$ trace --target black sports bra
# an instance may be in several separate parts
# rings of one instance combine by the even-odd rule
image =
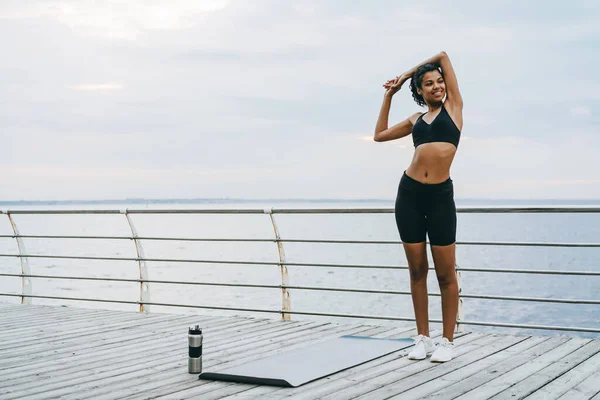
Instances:
[[[445,109],[443,104],[440,112],[434,119],[431,124],[427,124],[422,118],[425,114],[421,114],[415,123],[412,130],[413,142],[415,148],[421,144],[435,142],[446,142],[454,144],[455,147],[458,147],[460,136],[460,131]]]

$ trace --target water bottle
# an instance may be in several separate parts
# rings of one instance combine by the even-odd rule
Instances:
[[[189,351],[188,370],[189,373],[202,373],[202,345],[203,339],[202,330],[199,325],[193,325],[189,327],[188,336]]]

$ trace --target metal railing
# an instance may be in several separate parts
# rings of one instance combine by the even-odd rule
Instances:
[[[22,281],[20,294],[0,292],[0,296],[20,297],[23,304],[30,303],[33,298],[139,305],[139,312],[148,311],[148,306],[160,306],[280,314],[283,319],[290,319],[292,315],[302,315],[401,321],[416,321],[411,317],[302,311],[292,310],[290,290],[401,295],[411,295],[406,291],[290,285],[288,267],[309,267],[407,270],[409,266],[391,265],[318,263],[287,262],[284,249],[284,243],[299,243],[381,245],[401,245],[401,241],[308,239],[281,239],[275,214],[381,214],[394,213],[393,209],[386,208],[320,209],[270,209],[197,209],[55,210],[26,210],[0,211],[8,217],[13,230],[13,235],[0,235],[0,238],[15,238],[19,254],[0,254],[0,258],[17,257],[21,262],[21,274],[0,273],[0,277],[19,277]],[[272,238],[202,238],[139,236],[132,219],[133,214],[263,214],[269,217],[274,234]],[[255,308],[223,307],[219,306],[152,302],[150,298],[150,287],[155,284],[272,289],[281,290],[281,308],[277,310]],[[197,263],[243,265],[278,266],[281,274],[281,285],[217,282],[197,282],[149,279],[146,262]],[[244,242],[276,243],[279,261],[227,260],[155,258],[145,257],[142,241]],[[131,232],[131,236],[33,235],[21,235],[13,216],[27,214],[123,214]],[[459,309],[456,326],[467,325],[600,333],[600,328],[502,323],[487,321],[463,321],[462,316],[462,300],[466,299],[600,305],[600,300],[464,294],[461,287],[461,272],[481,272],[488,273],[587,276],[600,276],[600,271],[541,270],[523,269],[492,269],[455,266],[459,285]],[[34,295],[31,278],[117,282],[124,282],[139,285],[139,301]],[[119,261],[132,261],[138,264],[138,279],[88,277],[32,274],[28,262],[32,258]],[[27,254],[23,239],[45,239],[129,240],[134,242],[137,257],[102,257],[59,255],[45,255]],[[457,213],[600,213],[600,207],[556,207],[550,208],[528,207],[458,207]],[[600,243],[505,242],[457,241],[456,245],[491,246],[557,247],[570,248],[599,248]],[[430,319],[430,322],[441,323],[441,320]],[[433,296],[441,296],[436,293],[428,293]]]

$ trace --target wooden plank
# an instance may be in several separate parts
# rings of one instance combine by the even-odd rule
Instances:
[[[335,337],[351,328],[331,324],[327,324],[323,329],[299,335],[293,334],[282,340],[278,337],[274,343],[271,339],[265,346],[255,342],[248,348],[236,354],[230,352],[228,356],[225,353],[209,355],[207,353],[207,364],[205,370],[219,366],[227,366],[240,364],[250,359],[255,359],[263,357],[267,351],[278,353],[290,348],[295,348],[301,345],[308,340],[315,341],[320,340],[324,337]],[[201,392],[215,386],[221,386],[221,382],[198,381],[197,376],[191,381],[182,375],[180,369],[176,368],[164,373],[160,374],[153,379],[151,376],[143,377],[143,383],[137,384],[137,388],[143,391],[147,391],[154,387],[158,386],[155,381],[160,378],[163,384],[161,387],[174,386],[174,390],[183,389],[182,385],[190,382],[192,387],[202,387]],[[357,327],[352,330],[357,330],[361,331],[366,328]],[[134,394],[127,389],[123,388],[128,391],[128,395]],[[125,397],[125,393],[120,392],[119,395]],[[254,348],[258,346],[258,351]]]
[[[97,334],[99,332],[111,332],[120,330],[124,328],[152,323],[158,323],[169,320],[174,321],[181,318],[175,317],[164,317],[160,316],[142,319],[132,319],[125,316],[121,318],[109,319],[103,319],[103,322],[96,323],[93,317],[76,324],[55,324],[52,328],[33,326],[26,333],[14,334],[19,336],[3,341],[0,345],[0,352],[10,348],[19,351],[18,347],[24,347],[31,348],[32,345],[49,344],[71,338],[80,338],[85,336]]]
[[[289,396],[296,399],[309,399],[320,398],[330,394],[334,396],[341,391],[362,382],[372,378],[375,378],[398,369],[415,362],[405,359],[410,349],[401,352],[392,354],[362,365],[321,380],[304,385],[301,390],[296,390],[282,389],[269,397],[279,398]],[[435,336],[439,335],[442,332],[435,332]],[[476,335],[471,337],[475,339]]]
[[[29,314],[28,318],[15,318],[11,325],[6,318],[0,315],[0,319],[6,328],[2,328],[4,332],[27,328],[33,326],[46,326],[51,328],[57,323],[62,323],[80,321],[95,318],[99,323],[106,319],[107,320],[128,316],[132,319],[141,319],[149,317],[161,317],[174,316],[169,314],[149,314],[127,313],[123,313],[105,312],[107,311],[84,313],[85,312],[71,313],[62,312],[56,313],[49,313],[42,311],[36,311],[38,312]]]
[[[578,365],[572,365],[572,368],[565,373],[559,376],[534,392],[529,396],[525,398],[528,400],[548,400],[557,399],[572,388],[600,369],[600,353],[597,353],[585,360]],[[545,371],[545,375],[556,375],[558,371]],[[574,362],[574,360],[568,361],[564,359],[559,363]],[[553,367],[557,364],[554,364],[550,367]],[[594,343],[599,344],[596,340]]]
[[[0,316],[0,320],[3,324],[0,331],[0,338],[7,340],[24,332],[31,333],[31,328],[45,328],[51,330],[58,330],[57,327],[62,324],[70,323],[83,325],[87,321],[95,319],[99,321],[103,321],[112,317],[108,314],[96,314],[94,315],[76,315],[71,318],[68,318],[64,316],[51,316],[45,321],[40,318],[32,318],[31,323],[25,320],[19,321],[12,325],[4,324],[5,320]]]
[[[148,375],[151,370],[166,370],[173,368],[173,362],[178,362],[176,365],[179,372],[188,377],[187,370],[187,351],[181,351],[182,346],[187,350],[187,336],[186,332],[172,349],[176,352],[170,354],[171,361],[161,359],[159,362],[153,363],[151,355],[147,356],[151,359],[140,367],[139,363],[129,367],[129,372],[124,374],[122,370],[109,368],[109,370],[103,374],[94,374],[91,370],[87,377],[74,381],[69,381],[31,388],[21,387],[19,391],[11,390],[10,398],[28,395],[32,395],[33,398],[42,397],[46,395],[55,396],[63,396],[81,389],[81,387],[96,387],[101,384],[96,381],[106,378],[108,386],[101,385],[102,388],[112,391],[113,380],[120,382],[128,376],[131,377],[139,376],[144,377]],[[236,347],[236,343],[240,340],[229,340],[225,337],[222,341],[229,341],[225,345],[226,348]],[[237,332],[238,335],[251,335],[251,333]],[[88,392],[83,389],[79,394]],[[85,371],[85,365],[81,368]],[[78,385],[73,388],[73,384]],[[207,347],[210,347],[207,341]]]
[[[199,389],[197,384],[187,387],[180,385],[170,387],[160,388],[160,394],[157,398],[175,396],[179,398],[185,398],[189,396],[196,395],[199,390],[203,393],[202,397],[208,396],[205,392],[206,388]],[[282,389],[278,387],[252,385],[234,385],[234,388],[228,388],[226,392],[229,395],[234,395],[240,392],[249,392],[249,395],[255,397],[262,397]],[[386,327],[376,327],[360,333],[363,335],[373,337],[388,337],[392,334],[400,332],[406,332],[406,328],[395,328],[391,325]],[[221,384],[220,382],[212,382],[210,388]],[[132,399],[143,398],[139,396],[131,396],[126,399]],[[222,397],[226,396],[224,393]]]
[[[4,334],[15,329],[21,329],[24,327],[47,324],[52,324],[58,321],[73,321],[80,320],[83,316],[88,318],[92,315],[95,315],[99,318],[113,315],[114,313],[102,311],[103,312],[89,313],[67,313],[63,311],[57,312],[44,312],[40,310],[36,310],[35,312],[25,313],[18,313],[14,316],[8,317],[0,313],[0,318],[3,322],[2,327],[0,332]]]
[[[15,304],[14,307],[0,310],[0,314],[4,314],[12,316],[22,313],[34,312],[57,313],[76,313],[83,312],[81,313],[100,312],[110,312],[114,313],[125,312],[135,312],[133,311],[126,311],[114,310],[103,308],[89,308],[81,307],[59,306],[51,305],[29,304]]]
[[[138,365],[159,358],[166,358],[173,355],[173,349],[175,346],[179,347],[181,352],[186,348],[181,343],[186,343],[187,337],[178,332],[173,332],[169,335],[168,342],[166,337],[157,336],[154,341],[146,346],[140,346],[136,341],[127,347],[111,348],[105,351],[94,353],[94,359],[84,365],[86,371],[93,369],[95,373],[100,369],[108,367],[108,370],[113,370],[117,368],[132,365]],[[73,363],[70,358],[66,364],[59,364],[62,360],[57,362],[53,365],[47,365],[45,369],[52,372],[38,373],[39,378],[44,378],[46,374],[51,376],[53,383],[66,379],[76,378],[73,374],[77,374],[81,368],[80,363]],[[221,336],[231,333],[235,337],[237,333],[237,327],[233,327],[228,330],[222,330]],[[259,325],[252,325],[252,328],[260,332]],[[26,381],[27,377],[23,377],[23,372],[17,372],[18,375]],[[148,354],[148,348],[152,349],[151,357]],[[126,352],[127,357],[123,359],[123,352]],[[88,361],[85,357],[79,357],[84,361]],[[211,346],[215,343],[209,343]]]
[[[531,337],[524,341],[499,353],[497,353],[473,365],[470,365],[452,373],[439,378],[439,384],[444,386],[442,391],[422,396],[423,400],[443,400],[457,397],[493,379],[502,374],[512,370],[517,367],[542,354],[568,340],[568,338],[562,337]]]
[[[370,374],[371,371],[378,370],[378,374],[385,370],[389,364],[388,363],[406,356],[411,349],[393,353],[351,369],[317,381],[309,383],[303,386],[301,391],[295,391],[287,389],[280,389],[278,392],[274,393],[274,397],[280,397],[295,396],[301,398],[318,398],[326,394],[331,393],[348,386],[348,381]],[[414,328],[401,336],[412,337],[417,333]],[[441,336],[441,332],[435,331],[431,331],[432,338]]]
[[[346,378],[360,373],[365,370],[382,364],[398,357],[398,353],[393,353],[369,362],[324,378],[316,381],[310,382],[302,386],[301,392],[310,397],[317,398],[319,394],[314,392],[321,386],[332,382],[338,379]],[[225,397],[228,399],[251,398],[253,397],[258,398],[269,395],[276,397],[282,395],[284,390],[289,395],[290,391],[284,388],[268,386],[256,386],[245,391]],[[388,338],[411,337],[417,334],[415,328],[409,328],[405,327],[398,327],[380,334],[372,335],[372,337]],[[441,335],[441,331],[431,331],[432,339]],[[402,351],[403,354],[409,351]]]
[[[205,369],[220,366],[231,366],[264,356],[266,352],[276,353],[349,332],[383,336],[404,331],[392,326],[339,325],[304,321],[285,322],[278,320],[181,314],[171,319],[172,314],[147,314],[130,311],[84,310],[42,305],[11,304],[0,308],[0,366],[7,354],[15,363],[11,369],[0,370],[0,398],[56,398],[133,399],[153,397],[218,399],[265,398],[343,398],[361,396],[371,399],[396,395],[401,399],[484,398],[522,398],[528,394],[528,399],[600,399],[600,341],[559,336],[549,337],[532,337],[510,346],[512,338],[495,335],[466,335],[456,339],[457,348],[466,351],[450,362],[442,364],[408,360],[402,355],[387,356],[295,389],[197,380],[197,374],[187,374],[187,326],[201,319],[213,326],[205,328]],[[30,321],[48,321],[47,330],[42,333],[27,327]],[[97,333],[90,333],[86,320],[103,320],[107,325],[95,325]],[[9,321],[19,339],[2,330],[4,321]],[[31,368],[31,356],[44,354],[35,365],[37,370]],[[38,343],[44,338],[54,341],[46,344]],[[19,313],[25,318],[19,322]],[[211,347],[211,357],[206,353]]]
[[[84,370],[84,375],[88,375],[89,371],[86,364],[82,366],[79,367]],[[109,363],[105,363],[104,366],[111,370],[112,365]],[[123,357],[124,354],[129,354],[127,353],[129,352],[125,351],[120,353],[120,356],[122,359],[127,357]],[[66,384],[62,386],[68,386],[70,382],[70,380],[68,376],[66,378]],[[143,365],[143,359],[141,363],[137,363],[137,369],[139,369],[139,364]],[[182,341],[187,338],[183,335],[181,337]],[[19,388],[12,387],[13,391]],[[154,352],[153,354],[152,352],[151,356],[155,356]],[[42,392],[43,391],[44,387],[41,387]],[[53,381],[52,381],[51,383],[57,383]]]
[[[501,375],[456,398],[463,400],[469,399],[473,400],[486,399],[490,398],[549,365],[559,360],[578,349],[590,341],[589,339],[570,338],[570,339],[560,344],[535,358],[504,374]]]
[[[586,378],[581,382],[563,394],[559,399],[562,400],[587,400],[592,399],[596,400],[599,396],[600,392],[600,370],[597,370],[591,375]]]
[[[56,350],[55,342],[59,342],[62,349],[67,349],[70,345],[74,344],[94,342],[99,338],[104,341],[116,337],[127,337],[131,333],[135,331],[138,335],[147,336],[154,330],[164,327],[179,326],[183,329],[187,328],[184,324],[190,321],[183,317],[174,316],[171,318],[166,318],[141,321],[131,321],[130,325],[124,325],[120,323],[113,325],[108,325],[108,329],[93,329],[90,331],[87,327],[81,330],[73,329],[69,326],[65,326],[66,332],[53,333],[54,335],[49,334],[48,337],[38,336],[36,331],[36,336],[28,337],[23,338],[23,345],[24,349],[20,349],[21,346],[15,344],[6,348],[0,349],[0,353],[7,357],[13,353],[23,355],[33,351],[38,352],[43,350],[37,347],[46,345]],[[211,321],[211,323],[219,323],[227,324],[229,320],[222,318],[217,319],[211,318],[205,319],[196,319],[193,321]]]
[[[170,387],[162,387],[155,390],[160,397],[164,396],[168,398],[175,397],[179,399],[194,398],[215,398],[214,396],[219,396],[223,397],[221,393],[234,393],[254,387],[257,385],[231,383],[227,382],[211,381],[196,381],[187,385],[177,384]],[[363,326],[367,329],[360,332],[361,335],[369,336],[380,333],[393,327],[383,327]],[[330,336],[335,337],[345,334],[349,334],[357,329],[349,331],[344,331]],[[124,398],[128,400],[138,398],[143,398],[138,394]],[[288,346],[280,350],[282,351],[287,350]],[[301,343],[300,346],[304,346],[308,343]],[[318,341],[324,340],[320,338]],[[339,328],[343,328],[341,325]]]
[[[34,310],[45,309],[49,311],[56,311],[59,309],[66,309],[67,307],[50,306],[46,305],[32,304],[21,304],[19,298],[19,303],[7,304],[8,307],[4,308],[0,310],[0,314],[4,313],[21,312],[27,310]],[[83,308],[77,308],[81,310]]]
[[[346,326],[328,324],[318,330],[312,330],[308,333],[290,334],[283,338],[278,337],[274,340],[270,340],[262,343],[255,342],[241,350],[236,346],[234,351],[227,351],[215,354],[207,352],[205,371],[219,364],[226,367],[243,363],[248,360],[264,357],[266,352],[278,353],[284,350],[301,346],[307,341],[320,341],[326,338],[339,336],[341,332],[362,332],[368,328],[359,326],[353,329]],[[180,385],[190,381],[194,386],[209,385],[215,382],[203,381],[198,381],[197,376],[193,376],[191,380],[188,374],[183,374],[181,366],[176,366],[158,373],[153,371],[137,378],[131,377],[135,383],[133,390],[129,384],[132,379],[124,379],[123,384],[118,386],[118,394],[120,398],[141,392],[146,392],[167,385]],[[105,396],[112,396],[111,392],[105,391],[103,396],[99,393],[94,393],[94,399],[101,399]]]
[[[177,329],[177,334],[169,333],[166,335],[159,335],[151,342],[152,346],[139,346],[137,341],[133,341],[129,347],[124,349],[120,346],[117,350],[111,349],[107,351],[94,353],[93,359],[84,355],[78,358],[82,361],[88,361],[88,364],[82,365],[69,358],[66,364],[70,366],[73,371],[65,370],[61,371],[58,375],[63,375],[67,372],[71,372],[61,379],[56,378],[58,368],[56,364],[63,361],[55,361],[54,365],[45,365],[45,369],[52,378],[52,383],[55,384],[63,380],[68,381],[76,378],[80,373],[76,372],[84,369],[83,376],[88,376],[90,369],[90,362],[101,368],[106,368],[108,372],[114,370],[121,364],[115,361],[110,360],[115,357],[129,365],[134,365],[135,369],[139,369],[139,365],[149,362],[163,354],[160,350],[165,350],[166,354],[165,357],[172,357],[174,347],[177,351],[176,354],[185,355],[187,348],[187,331],[183,332],[176,327],[172,327],[173,330]],[[234,338],[243,334],[239,332],[239,326],[234,325],[219,331],[221,336],[226,336],[220,341],[226,341],[232,334]],[[261,330],[252,325],[253,333],[257,335],[261,335]],[[214,345],[211,340],[207,340],[207,346]],[[23,384],[27,384],[29,378],[24,377]],[[148,355],[148,348],[152,348],[152,353]],[[269,324],[266,320],[258,323]],[[41,379],[45,374],[39,374]],[[13,385],[13,390],[19,389]],[[209,337],[210,339],[210,329],[208,329]],[[108,358],[103,355],[108,353]],[[128,355],[123,358],[123,354]],[[136,358],[137,354],[141,356]]]
[[[54,351],[61,347],[67,352],[69,348],[75,351],[79,350],[78,343],[95,342],[105,337],[109,338],[115,334],[126,335],[131,328],[144,326],[132,323],[128,326],[126,322],[113,323],[104,325],[105,332],[100,328],[93,330],[85,329],[80,331],[74,330],[54,336],[42,337],[36,337],[35,340],[24,340],[24,344],[15,344],[11,347],[0,350],[4,358],[0,362],[0,369],[4,369],[8,366],[19,362],[19,359],[25,358],[32,354],[45,351]],[[158,324],[166,322],[177,323],[177,319],[153,320]]]
[[[578,349],[562,358],[559,362],[555,362],[540,370],[493,397],[494,400],[521,399],[532,393],[571,369],[600,351],[600,342],[591,341]]]
[[[144,313],[133,311],[120,311],[100,309],[71,309],[64,307],[57,307],[53,308],[43,307],[36,307],[23,305],[21,310],[6,314],[0,312],[0,318],[13,323],[25,323],[34,322],[40,319],[72,319],[79,316],[100,315],[111,316],[126,315],[130,315],[134,318],[137,317],[144,318],[142,317],[162,315],[165,316],[182,315],[186,314],[166,313]]]
[[[123,376],[144,376],[148,375],[149,371],[154,369],[161,370],[170,368],[172,363],[165,362],[154,364],[152,362],[144,363],[143,369],[138,366],[134,366],[128,374],[124,374],[120,371],[116,370],[111,373],[99,376],[98,374],[91,378],[83,381],[75,381],[75,383],[83,383],[87,382],[91,383],[92,387],[98,387],[110,390],[112,390],[111,385],[114,383],[110,381],[115,379],[118,383]],[[191,375],[187,374],[187,354],[180,354],[182,355],[171,357],[175,360],[180,360],[180,371],[191,380]],[[73,392],[73,387],[67,387],[62,390],[57,391],[55,390],[51,392],[54,395],[59,395],[59,393],[66,395]],[[101,378],[108,378],[105,382],[109,385],[107,389],[104,384],[104,382],[97,383],[96,381]],[[235,344],[235,339],[226,345],[231,346]],[[81,397],[81,393],[87,393],[84,391],[79,393]],[[197,379],[197,375],[193,377]]]
[[[437,365],[433,368],[421,373],[413,375],[397,381],[373,392],[369,393],[370,397],[374,399],[383,398],[390,398],[390,394],[395,399],[415,399],[419,400],[429,394],[437,392],[444,392],[448,383],[441,380],[446,376],[452,374],[461,375],[466,378],[475,371],[481,370],[492,363],[488,359],[520,344],[527,341],[528,337],[524,336],[514,336],[506,335],[504,336],[497,336],[496,340],[484,346],[482,346],[449,362]],[[466,373],[462,370],[469,369]]]
[[[16,306],[8,309],[0,309],[0,317],[11,323],[18,321],[20,316],[22,316],[24,320],[32,317],[33,316],[43,316],[47,315],[68,316],[86,313],[90,314],[88,310],[78,309],[72,312],[66,308],[58,307],[47,307],[28,305],[22,305],[20,304]],[[95,312],[101,312],[108,313],[109,310],[96,309]]]
[[[145,337],[135,333],[131,336],[116,337],[105,342],[101,339],[78,345],[86,348],[77,350],[77,354],[68,350],[66,355],[63,348],[55,354],[45,353],[39,358],[45,360],[35,364],[37,369],[33,370],[27,365],[27,359],[23,360],[22,365],[12,368],[8,371],[0,371],[0,382],[14,378],[29,379],[30,375],[34,374],[41,379],[47,374],[51,374],[53,378],[65,374],[72,374],[71,368],[77,371],[81,369],[80,363],[88,361],[100,362],[106,365],[114,365],[115,359],[122,359],[124,351],[129,357],[142,351],[145,356],[150,348],[154,352],[163,348],[162,344],[159,345],[160,339],[165,336],[172,337],[175,333],[181,342],[186,339],[178,328],[176,332],[170,320],[166,325],[158,328],[166,328],[162,331],[156,331],[157,327],[151,327],[155,330],[148,333]],[[90,360],[90,354],[94,355]]]
[[[381,382],[379,387],[366,393],[362,393],[357,399],[365,398],[372,399],[377,399],[388,398],[421,385],[425,385],[430,381],[435,380],[444,375],[471,363],[477,360],[482,359],[496,352],[509,347],[523,340],[522,337],[490,335],[483,340],[474,342],[468,347],[462,345],[455,347],[455,355],[451,362],[441,364],[431,363],[428,359],[414,364],[410,367],[417,368],[418,374],[405,367],[395,378],[392,373],[385,381]],[[429,368],[423,370],[420,364],[428,364]]]
[[[420,373],[437,365],[427,360],[409,360],[404,354],[381,366],[368,370],[353,379],[344,379],[332,386],[325,389],[329,392],[318,397],[324,399],[346,398],[359,397],[396,381],[404,377]],[[458,337],[453,341],[457,344],[455,351],[455,356],[458,357],[467,352],[484,345],[496,339],[488,334],[482,334],[472,333],[464,336]],[[290,397],[294,399],[305,398],[300,392]]]

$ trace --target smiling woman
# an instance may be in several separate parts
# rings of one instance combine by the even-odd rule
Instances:
[[[463,102],[458,87],[458,83],[450,60],[446,52],[441,52],[396,78],[388,81],[383,85],[386,90],[384,100],[376,126],[374,140],[378,142],[393,140],[412,134],[415,150],[411,164],[401,177],[395,207],[395,218],[409,265],[411,290],[418,334],[414,348],[408,359],[423,359],[432,352],[431,362],[447,362],[453,358],[453,336],[458,308],[458,287],[455,270],[455,246],[457,221],[453,182],[450,176],[450,168],[458,147],[463,122],[462,114]],[[426,240],[428,235],[442,298],[443,338],[436,350],[429,336],[427,281],[428,267]],[[418,105],[428,107],[427,113],[414,113],[403,121],[388,129],[388,118],[392,97],[409,78],[413,98]]]

